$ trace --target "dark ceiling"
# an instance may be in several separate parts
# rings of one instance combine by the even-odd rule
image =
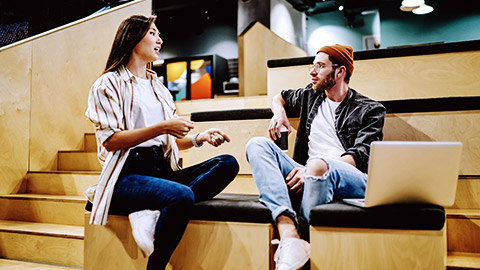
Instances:
[[[85,17],[103,8],[116,6],[132,0],[62,0],[34,1],[26,6],[23,1],[0,0],[0,26],[28,22],[28,36],[32,36],[40,33]],[[152,0],[153,13],[157,15],[157,24],[162,32],[167,33],[171,28],[175,28],[177,33],[182,32],[187,35],[192,32],[198,34],[206,24],[226,21],[236,23],[237,17],[237,2],[242,1],[264,1],[262,0]],[[401,0],[286,0],[296,9],[308,15],[336,11],[340,6],[344,7],[343,13],[347,19],[363,11],[389,6],[398,10]],[[441,0],[429,0],[426,2],[441,2]]]
[[[393,5],[400,6],[401,0],[287,0],[294,8],[307,14],[313,14],[325,12],[336,11],[341,6],[343,6],[345,11],[352,12],[359,12],[372,9],[379,8],[383,6],[389,5]]]

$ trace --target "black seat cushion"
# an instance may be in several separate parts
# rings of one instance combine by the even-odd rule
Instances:
[[[253,108],[251,109],[237,109],[216,111],[212,111],[192,112],[190,119],[195,122],[216,121],[246,120],[269,119],[273,116],[273,114],[270,108]]]
[[[404,229],[427,230],[438,230],[442,229],[445,223],[445,211],[443,207],[435,205],[421,204],[401,204],[381,206],[369,208],[363,208],[345,204],[340,201],[334,201],[330,203],[314,207],[310,214],[310,225],[317,226],[342,227],[367,228]]]
[[[205,201],[196,203],[191,219],[196,220],[227,221],[257,223],[271,223],[272,219],[271,214],[267,207],[258,200],[258,195],[234,194],[222,193],[212,199]],[[91,203],[87,202],[85,209],[90,212],[92,208]]]
[[[258,200],[258,195],[235,194],[221,193],[212,199],[207,201],[196,203],[191,219],[196,220],[225,221],[260,223],[272,223],[272,218],[271,213],[265,205]]]

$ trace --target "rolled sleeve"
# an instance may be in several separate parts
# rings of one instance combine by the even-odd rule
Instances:
[[[88,107],[85,114],[88,120],[91,121],[94,127],[98,148],[99,146],[98,156],[99,162],[103,165],[109,152],[102,146],[114,133],[125,129],[124,116],[121,105],[122,106],[124,101],[119,91],[122,81],[116,74],[112,72],[103,75],[97,80],[91,88],[88,99]]]
[[[304,102],[305,91],[308,90],[310,85],[306,85],[308,86],[304,88],[295,89],[281,90],[281,95],[283,99],[285,102],[285,108],[287,112],[287,115],[292,116],[298,116],[301,110],[303,102]]]
[[[348,148],[342,156],[349,154],[353,156],[358,168],[362,171],[366,172],[368,167],[368,162],[371,142],[376,141],[383,140],[383,129],[386,110],[384,106],[377,103],[370,108],[366,110],[367,112],[364,116],[362,121],[362,125],[358,132],[352,147]]]
[[[93,123],[98,141],[101,145],[116,132],[120,131],[125,129],[123,115],[120,105],[123,102],[118,90],[119,88],[116,84],[116,79],[106,74],[99,79],[92,87],[89,95],[88,106],[86,117]]]

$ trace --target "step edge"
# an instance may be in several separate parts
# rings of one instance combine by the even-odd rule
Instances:
[[[447,255],[447,267],[454,267],[454,269],[480,269],[480,253],[457,252],[448,252]],[[455,259],[456,263],[452,262],[453,259]],[[468,261],[468,263],[466,262],[462,262],[462,260]],[[473,258],[473,263],[472,261]]]
[[[63,202],[82,203],[86,203],[87,199],[84,196],[80,195],[60,195],[44,194],[26,193],[23,193],[19,194],[8,194],[0,195],[0,199],[24,200],[26,200],[33,201],[31,200],[40,201]]]
[[[85,227],[82,225],[66,225],[50,223],[28,222],[24,221],[6,220],[0,220],[0,232],[22,234],[44,236],[53,237],[57,237],[84,240],[84,229],[82,233],[72,232],[65,232],[71,229],[77,230]],[[28,225],[30,228],[16,228],[21,225]],[[51,229],[48,230],[44,230],[45,226],[47,226]],[[54,230],[64,230],[63,232],[59,232]]]
[[[60,170],[54,170],[50,171],[28,171],[27,174],[27,178],[29,174],[62,174],[66,175],[70,174],[85,175],[96,175],[101,173],[101,171],[100,170],[96,171],[85,170],[81,171],[82,170],[77,171],[73,170],[64,170],[66,171]]]
[[[52,267],[52,269],[83,269],[83,267],[78,267],[74,266],[64,265],[50,263],[31,261],[19,259],[0,258],[0,269],[7,261],[12,262],[14,262],[15,266],[16,269],[20,269],[19,263],[20,264],[27,264],[26,267],[35,266],[42,267],[42,269],[46,269]],[[23,268],[26,269],[31,269],[29,268]],[[13,265],[8,263],[7,263],[9,265]]]
[[[480,219],[480,209],[450,209],[446,208],[445,210],[446,212],[447,218],[455,218],[474,219]]]

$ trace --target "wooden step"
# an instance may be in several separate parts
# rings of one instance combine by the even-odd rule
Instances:
[[[33,222],[72,225],[80,226],[84,224],[83,217],[85,211],[86,199],[84,196],[49,195],[35,194],[12,194],[10,195],[0,195],[0,219],[3,220],[13,220]]]
[[[176,102],[177,114],[182,117],[189,118],[189,115],[193,112],[203,111],[220,110],[238,109],[255,108],[264,108],[268,107],[268,100],[267,96],[252,96],[248,97],[238,97],[215,99],[204,99],[200,100],[180,101]]]
[[[31,262],[27,261],[17,260],[4,259],[0,259],[0,269],[11,270],[63,270],[82,269],[78,267],[73,267],[57,265],[52,264],[40,263]]]
[[[480,210],[474,209],[446,209],[447,217],[447,247],[449,252],[457,252],[480,253]]]
[[[96,140],[95,133],[88,133],[84,134],[84,151],[87,152],[97,152],[97,144]]]
[[[75,196],[82,196],[85,189],[90,186],[98,183],[100,172],[98,171],[46,171],[39,171],[35,172],[27,172],[27,193],[36,194],[66,195]]]
[[[460,176],[458,181],[455,202],[453,206],[448,208],[459,209],[480,209],[480,176]]]
[[[472,269],[480,269],[480,253],[473,253],[453,252],[448,252],[447,261],[447,269],[449,270]]]
[[[259,194],[252,175],[250,174],[240,174],[221,192],[224,193],[247,194],[251,194],[255,195]]]
[[[83,226],[72,226],[42,223],[36,223],[16,221],[0,220],[0,253],[3,258],[18,260],[27,260],[33,262],[38,262],[61,265],[81,267],[83,264],[83,256],[84,252],[83,248],[84,230]],[[0,268],[7,262],[1,261]],[[7,267],[4,269],[20,269],[22,268],[11,268]]]
[[[58,170],[61,171],[101,171],[102,168],[97,158],[97,152],[71,151],[58,151]]]
[[[223,154],[231,154],[236,158],[240,166],[239,174],[251,174],[251,169],[245,157],[245,148],[248,141],[252,138],[258,136],[268,136],[268,127],[270,120],[268,119],[263,119],[259,120],[250,120],[228,121],[202,122],[196,122],[194,132],[200,132],[213,127],[219,128],[229,135],[231,142],[222,145],[218,147],[214,147],[208,144],[204,144],[201,148],[194,148],[184,151],[180,155],[183,159],[183,166],[185,167],[193,165],[213,157]],[[288,153],[293,152],[293,147],[295,132],[290,133],[289,147],[290,151]]]

